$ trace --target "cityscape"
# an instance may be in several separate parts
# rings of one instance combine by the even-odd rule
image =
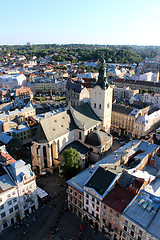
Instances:
[[[50,240],[160,240],[160,53],[158,16],[160,5],[157,0],[152,4],[148,1],[139,1],[110,2],[102,0],[98,2],[89,0],[76,3],[71,0],[59,2],[47,0],[44,4],[41,0],[29,1],[25,4],[18,0],[13,3],[1,2],[1,18],[2,27],[0,35],[0,240]]]

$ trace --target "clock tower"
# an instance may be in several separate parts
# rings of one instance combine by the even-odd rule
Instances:
[[[100,63],[99,74],[97,82],[95,83],[91,90],[91,106],[94,111],[97,115],[102,121],[102,130],[107,131],[105,132],[110,133],[111,120],[112,102],[112,94],[113,90],[111,86],[109,84],[107,80],[106,67],[105,61],[103,58]]]

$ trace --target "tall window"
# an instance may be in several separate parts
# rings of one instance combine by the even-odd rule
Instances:
[[[58,139],[57,143],[58,153],[60,150],[60,143]]]
[[[81,130],[79,133],[79,139],[81,140],[82,139]]]
[[[94,103],[94,108],[96,108],[96,103]]]
[[[47,163],[47,159],[46,146],[43,146],[43,150],[44,164],[44,168],[47,168],[48,167]]]
[[[99,104],[99,109],[101,109],[101,104]]]

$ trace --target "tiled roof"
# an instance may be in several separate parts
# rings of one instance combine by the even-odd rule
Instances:
[[[120,213],[124,212],[123,211],[131,201],[134,197],[137,194],[135,194],[127,189],[117,184],[116,184],[114,188],[109,192],[103,200],[102,202],[111,208]]]

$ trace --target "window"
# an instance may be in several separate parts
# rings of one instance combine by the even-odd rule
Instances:
[[[14,195],[15,195],[15,191],[11,194]]]
[[[7,198],[10,198],[12,196],[9,194],[8,193]]]
[[[4,211],[1,215],[1,218],[3,218],[7,215],[6,214]]]
[[[72,189],[70,187],[70,193],[72,193]]]
[[[130,234],[133,236],[134,236],[134,231],[131,230]]]
[[[79,138],[81,141],[82,137],[81,132],[79,132]]]
[[[89,196],[90,195],[86,194],[86,198],[89,198]]]
[[[96,103],[94,103],[94,108],[96,108]]]
[[[81,199],[81,195],[79,195],[79,199]]]
[[[99,207],[98,208],[97,206],[96,211],[99,211]]]
[[[92,202],[92,208],[94,208],[94,204]]]
[[[94,203],[95,200],[92,196],[92,200]]]
[[[70,201],[72,202],[72,197],[70,197]]]
[[[13,208],[10,208],[9,211],[11,214],[13,212]]]
[[[127,227],[125,226],[124,225],[124,230],[127,231]]]
[[[133,229],[131,230],[135,230],[135,226],[133,224],[131,228]]]
[[[88,200],[86,200],[86,204],[88,205]]]
[[[110,213],[114,212],[112,211],[114,210],[110,209]]]
[[[88,212],[88,207],[86,207],[86,211]]]
[[[18,209],[18,205],[15,205],[14,209],[17,210]]]
[[[125,225],[128,225],[128,221],[126,219],[125,221]]]
[[[8,225],[6,221],[5,223],[4,221],[3,226],[4,229],[8,227]]]
[[[126,238],[126,234],[124,233],[123,232],[123,237]]]
[[[118,213],[116,215],[119,219],[119,213]]]
[[[9,202],[8,200],[8,205],[11,205],[12,204],[12,200],[10,200]]]
[[[106,205],[104,205],[104,209],[106,209]]]
[[[0,202],[2,202],[2,198],[0,198]]]
[[[101,104],[99,104],[99,109],[101,109]]]
[[[75,198],[75,203],[77,206],[77,200]]]
[[[4,209],[4,205],[1,205],[0,208],[0,210]]]
[[[77,196],[77,192],[75,192],[75,196]]]
[[[105,219],[103,217],[103,223],[105,223]]]
[[[138,236],[138,240],[142,240],[141,236]]]
[[[99,201],[97,199],[97,205],[99,205]]]
[[[139,230],[139,234],[142,235],[143,234],[142,230]]]
[[[94,216],[94,211],[92,211],[92,215]]]

